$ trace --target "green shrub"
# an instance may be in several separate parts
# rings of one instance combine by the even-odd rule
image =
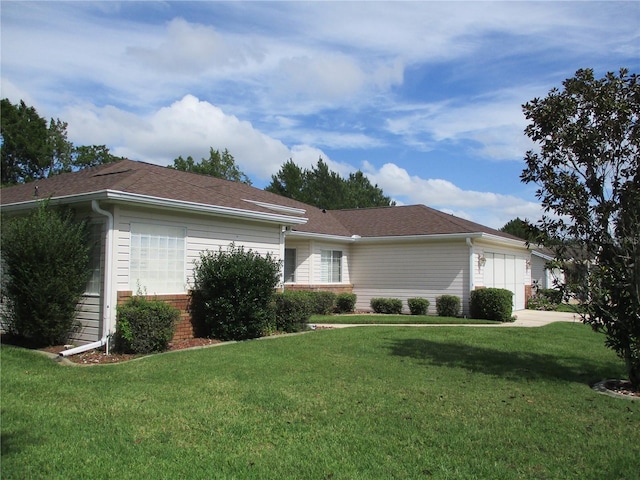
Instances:
[[[357,296],[352,293],[348,293],[344,292],[337,295],[336,300],[336,304],[335,309],[337,313],[352,313],[355,309],[355,305],[357,300]]]
[[[115,350],[127,353],[148,353],[165,351],[174,335],[180,314],[178,309],[164,302],[157,300],[149,300],[141,296],[134,296],[125,303],[117,307],[117,314],[115,340]]]
[[[410,311],[412,315],[426,315],[429,307],[430,303],[427,299],[418,297],[419,298],[409,298],[407,301]]]
[[[289,333],[303,330],[312,313],[313,300],[309,292],[293,291],[285,291],[274,295],[275,307],[276,330]]]
[[[512,300],[513,294],[510,290],[497,288],[485,288],[472,291],[470,299],[470,316],[475,319],[481,319],[494,320],[504,322],[513,321],[512,310]]]
[[[548,299],[550,303],[557,305],[563,302],[563,294],[561,290],[550,288],[552,289],[540,289],[536,292],[538,296],[544,297]]]
[[[384,314],[400,314],[402,311],[402,300],[395,298],[371,298],[370,303],[371,307],[375,313]]]
[[[527,304],[527,308],[532,310],[545,311],[552,311],[556,309],[558,305],[550,300],[547,296],[537,293],[528,299]]]
[[[324,315],[328,315],[334,312],[336,299],[336,294],[332,292],[328,291],[316,291],[312,292],[308,292],[311,296],[313,304],[312,308],[313,310],[313,314]]]
[[[456,296],[450,295],[443,295],[436,298],[436,308],[438,316],[455,317],[459,316],[461,303],[460,298]]]
[[[240,340],[260,337],[275,326],[275,307],[273,297],[280,278],[280,263],[269,254],[262,256],[256,252],[231,244],[226,252],[221,249],[216,253],[203,251],[194,266],[194,282],[191,298],[191,312],[195,324],[202,327],[205,335],[221,340]]]
[[[2,293],[5,302],[2,311],[2,326],[5,332],[37,347],[66,343],[78,326],[76,319],[77,307],[92,272],[90,265],[91,248],[87,223],[74,220],[72,212],[51,210],[45,200],[27,216],[7,219],[3,218],[0,250],[3,264]]]

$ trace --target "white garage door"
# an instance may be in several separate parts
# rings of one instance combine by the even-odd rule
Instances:
[[[514,293],[513,298],[513,310],[520,310],[525,308],[524,269],[523,262],[517,262],[514,255],[495,253],[485,253],[486,262],[484,270],[484,286],[489,287],[507,289]]]

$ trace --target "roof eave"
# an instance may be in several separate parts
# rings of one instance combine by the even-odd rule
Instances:
[[[285,225],[298,225],[307,223],[308,219],[304,217],[254,211],[250,210],[184,201],[131,193],[113,190],[102,190],[99,191],[67,196],[53,197],[49,199],[52,205],[85,203],[93,200],[106,201],[125,204],[151,207],[216,215],[240,219],[247,219]],[[3,205],[3,210],[15,212],[31,209],[35,204],[44,198]]]

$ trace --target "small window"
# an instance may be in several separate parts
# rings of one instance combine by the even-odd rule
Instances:
[[[321,250],[321,281],[327,283],[340,283],[342,280],[342,251],[334,250]]]
[[[155,294],[184,293],[185,289],[185,228],[146,224],[131,224],[131,233],[130,288],[135,292],[138,288],[142,289],[142,293]]]
[[[296,261],[296,249],[286,248],[285,247],[284,269],[284,281],[287,283],[293,283],[297,280],[295,279]]]

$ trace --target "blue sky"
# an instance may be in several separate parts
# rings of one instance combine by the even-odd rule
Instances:
[[[1,2],[1,97],[35,106],[41,116],[67,121],[69,138],[75,144],[106,144],[114,154],[167,166],[178,156],[208,157],[209,148],[229,149],[241,169],[262,189],[289,157],[304,168],[315,164],[320,156],[342,175],[360,169],[399,204],[420,203],[497,228],[516,217],[536,219],[541,215],[533,186],[519,182],[525,152],[534,147],[523,134],[526,124],[521,105],[547,93],[581,68],[594,68],[597,77],[624,67],[638,74],[640,63],[640,2],[92,2]]]

